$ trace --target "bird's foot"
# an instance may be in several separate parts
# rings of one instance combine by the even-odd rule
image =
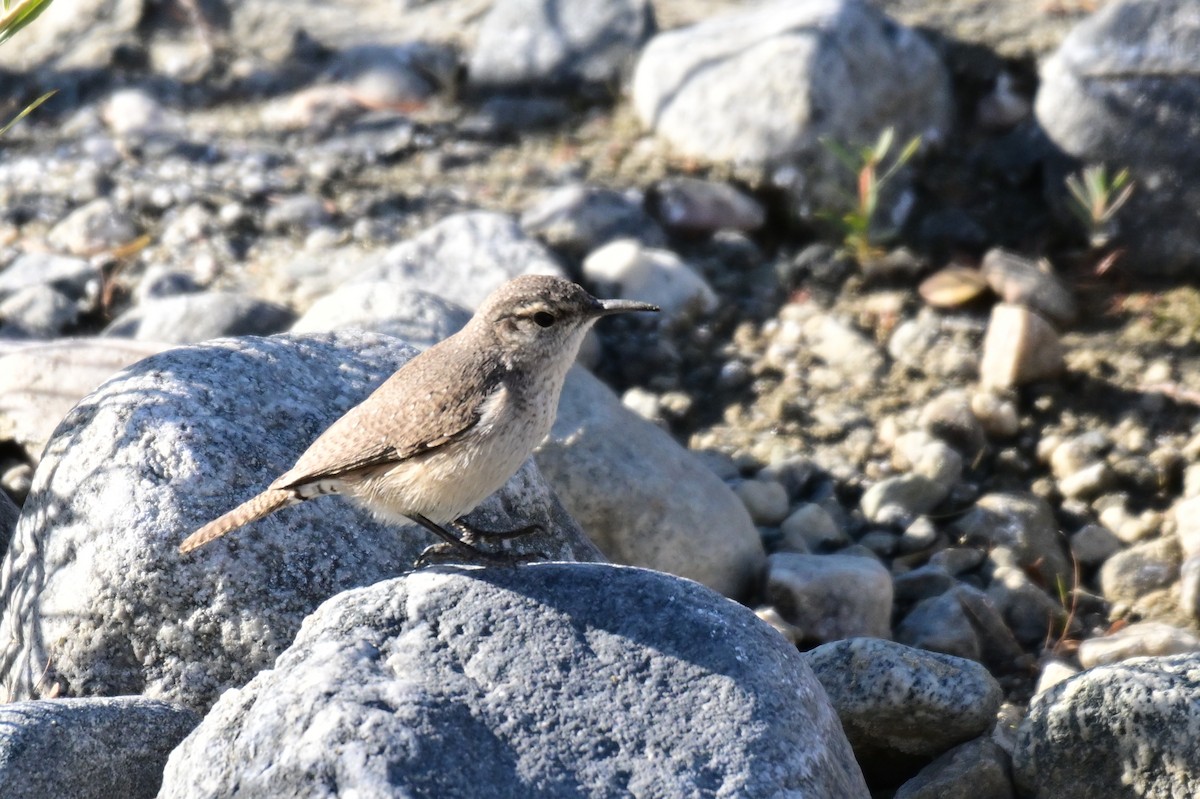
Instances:
[[[487,530],[473,527],[460,519],[449,524],[460,533],[464,542],[471,544],[477,543],[482,539],[496,539],[505,540],[543,532],[544,528],[537,524],[531,524],[511,530]]]
[[[539,553],[486,552],[466,544],[452,544],[443,542],[431,545],[424,550],[414,563],[414,568],[421,568],[432,565],[451,563],[478,563],[491,566],[501,566],[513,568],[519,565],[539,560],[549,560],[546,556]]]

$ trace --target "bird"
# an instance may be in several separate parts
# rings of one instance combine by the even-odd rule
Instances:
[[[340,494],[388,523],[416,522],[445,542],[427,549],[422,558],[436,549],[490,562],[502,557],[478,549],[473,543],[486,536],[513,537],[537,530],[535,524],[510,531],[486,531],[473,528],[461,518],[507,482],[551,430],[565,378],[589,329],[600,318],[621,313],[659,311],[654,304],[631,300],[598,300],[576,283],[556,276],[524,275],[509,280],[493,291],[461,330],[410,359],[361,402],[331,424],[298,458],[295,464],[254,497],[189,534],[178,547],[183,555],[283,508],[325,495]]]

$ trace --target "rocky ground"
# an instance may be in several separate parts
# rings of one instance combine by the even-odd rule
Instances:
[[[263,1],[237,5],[108,3],[79,23],[50,16],[0,48],[1,90],[16,108],[47,87],[60,93],[4,137],[0,181],[0,485],[23,511],[13,533],[0,500],[0,542],[11,536],[1,592],[5,683],[14,698],[143,694],[160,700],[180,738],[229,690],[171,759],[162,796],[225,796],[260,746],[280,747],[279,796],[312,782],[369,785],[373,767],[317,760],[263,718],[309,719],[311,695],[285,688],[354,672],[361,691],[335,686],[326,749],[354,748],[362,724],[417,741],[361,757],[391,768],[382,784],[450,796],[470,785],[546,795],[777,795],[790,788],[811,796],[1182,796],[1200,791],[1195,693],[1200,634],[1200,451],[1196,207],[1187,132],[1196,118],[1195,33],[1186,2],[806,3],[469,2],[302,4]],[[424,346],[454,331],[491,287],[520,272],[564,273],[598,293],[657,301],[663,319],[606,321],[581,358],[621,399],[579,372],[569,381],[558,426],[531,466],[483,512],[497,519],[532,515],[563,532],[555,557],[592,561],[584,531],[612,561],[689,577],[748,606],[796,647],[761,638],[751,614],[641,573],[594,565],[480,586],[456,572],[401,577],[420,546],[346,508],[303,510],[199,564],[175,562],[179,532],[225,510],[230,492],[268,481],[310,437],[412,352],[384,336],[322,331],[362,326]],[[858,247],[845,219],[860,179],[820,139],[863,148],[889,127],[921,149],[888,183]],[[440,739],[469,705],[481,771],[444,785],[422,770],[419,742]],[[583,698],[600,681],[617,712],[571,711],[528,685]],[[1110,176],[1081,208],[1065,179],[1101,162]],[[707,732],[705,691],[756,733]],[[394,672],[416,686],[445,680],[450,701],[427,706],[395,687]],[[487,609],[496,603],[547,632],[523,664],[524,633]],[[612,603],[547,599],[573,582],[610,586]],[[734,663],[693,643],[715,617],[725,646],[752,653]],[[451,622],[464,642],[424,625],[455,600],[468,608]],[[323,644],[369,628],[370,656],[355,642],[328,659]],[[81,707],[79,725],[111,726],[108,705]],[[294,338],[198,345],[214,337],[288,332]],[[640,714],[674,720],[678,741],[633,720]],[[263,737],[245,752],[219,743],[250,728]],[[763,676],[768,666],[793,676],[800,700]],[[676,751],[679,760],[651,769],[637,751]],[[504,691],[523,695],[529,718],[512,718]],[[15,703],[9,714],[55,718],[37,704]],[[546,745],[525,724],[570,730]],[[1133,175],[1128,203],[1111,179],[1123,167]],[[359,531],[345,541],[322,540],[329,525]],[[580,647],[564,618],[596,634]],[[847,739],[828,732],[830,705]]]

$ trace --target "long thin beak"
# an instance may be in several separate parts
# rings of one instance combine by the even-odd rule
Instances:
[[[641,311],[654,312],[661,311],[658,306],[648,303],[638,301],[609,299],[610,300],[598,300],[599,306],[597,310],[597,316],[605,316],[629,312],[637,312]]]

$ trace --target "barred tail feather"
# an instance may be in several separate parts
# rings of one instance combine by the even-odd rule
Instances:
[[[216,519],[202,526],[186,538],[179,546],[179,553],[186,554],[249,523],[265,517],[286,506],[303,501],[293,490],[268,489]]]

